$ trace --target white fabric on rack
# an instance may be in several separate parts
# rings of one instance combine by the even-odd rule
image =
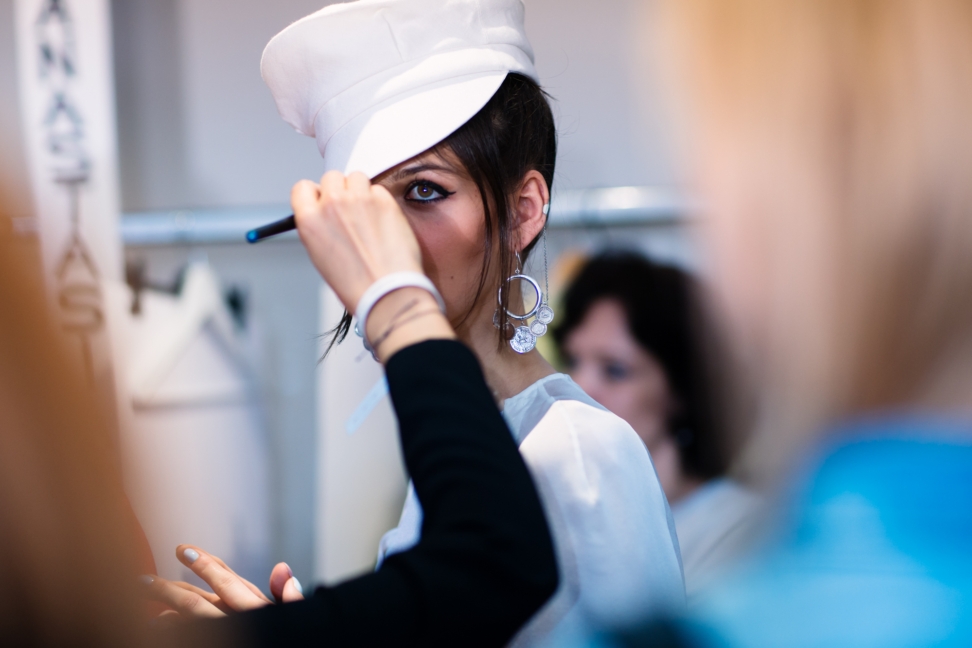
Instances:
[[[536,645],[571,634],[591,624],[601,627],[623,624],[663,609],[682,606],[684,599],[682,569],[674,523],[647,449],[628,424],[592,400],[565,374],[554,374],[537,382],[505,402],[503,413],[539,489],[556,547],[561,583],[555,595],[514,639],[513,646]],[[399,525],[381,538],[378,566],[387,555],[406,550],[418,542],[421,533],[422,509],[414,490],[410,486]]]
[[[203,584],[175,556],[174,548],[181,543],[198,544],[227,561],[242,576],[260,583],[272,565],[267,431],[248,361],[248,350],[244,335],[236,329],[223,298],[220,279],[206,261],[194,261],[188,267],[178,296],[146,289],[141,295],[141,313],[126,319],[129,392],[132,402],[132,416],[123,438],[130,473],[127,490],[154,554],[160,577]]]

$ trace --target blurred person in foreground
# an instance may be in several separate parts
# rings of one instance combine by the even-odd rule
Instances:
[[[779,526],[768,544],[746,569],[709,591],[694,617],[670,633],[648,630],[635,645],[752,646],[972,646],[972,3],[967,0],[677,0],[667,3],[666,21],[691,134],[694,181],[707,213],[702,229],[720,302],[761,390],[762,420],[748,455],[749,465],[782,484]]]
[[[684,570],[687,596],[690,603],[701,589],[737,558],[749,537],[760,499],[754,493],[726,475],[732,450],[725,420],[718,412],[713,392],[714,336],[706,329],[694,279],[681,268],[652,261],[636,252],[607,251],[585,262],[563,295],[563,322],[554,330],[554,338],[572,379],[590,396],[629,423],[644,442],[672,508]]]
[[[0,600],[0,644],[7,646],[135,646],[144,644],[147,617],[137,589],[137,576],[152,562],[140,551],[144,542],[122,489],[118,450],[111,417],[98,406],[100,396],[85,378],[77,356],[63,349],[64,337],[49,321],[37,257],[24,241],[15,241],[0,227],[0,362]],[[97,591],[97,596],[78,597],[78,591]]]

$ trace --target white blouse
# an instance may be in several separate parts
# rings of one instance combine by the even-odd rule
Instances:
[[[735,564],[752,542],[757,526],[762,500],[756,493],[728,478],[716,478],[704,484],[672,507],[682,557],[688,604],[693,605],[705,589]]]
[[[554,374],[538,381],[505,402],[503,413],[540,493],[557,552],[561,584],[553,597],[520,631],[510,645],[531,646],[573,636],[587,628],[616,626],[684,604],[684,587],[678,543],[670,510],[645,446],[627,423],[595,402],[564,374]],[[409,549],[419,541],[423,511],[411,485],[398,526],[384,535],[380,542],[378,564],[388,555]]]

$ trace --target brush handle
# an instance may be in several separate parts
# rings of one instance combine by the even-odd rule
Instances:
[[[247,241],[252,244],[267,238],[287,232],[296,229],[295,218],[293,214],[285,218],[249,231],[246,235]]]

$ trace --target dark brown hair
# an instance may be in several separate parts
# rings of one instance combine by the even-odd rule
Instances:
[[[477,291],[473,303],[477,303],[485,290],[496,291],[500,286],[487,286],[493,254],[494,237],[498,240],[500,276],[510,276],[515,268],[514,237],[516,218],[512,198],[526,174],[533,169],[545,178],[548,188],[552,187],[557,147],[555,124],[547,95],[534,80],[516,73],[510,73],[493,96],[481,110],[456,131],[431,150],[437,152],[450,151],[459,161],[478,188],[483,200],[486,230],[483,266]],[[351,327],[352,315],[345,312],[340,324],[328,333],[332,338],[324,355],[337,343],[343,341]],[[520,258],[524,263],[538,240],[538,236],[524,248]],[[502,296],[504,310],[508,305],[509,296],[505,290]],[[504,334],[500,330],[500,343]]]

